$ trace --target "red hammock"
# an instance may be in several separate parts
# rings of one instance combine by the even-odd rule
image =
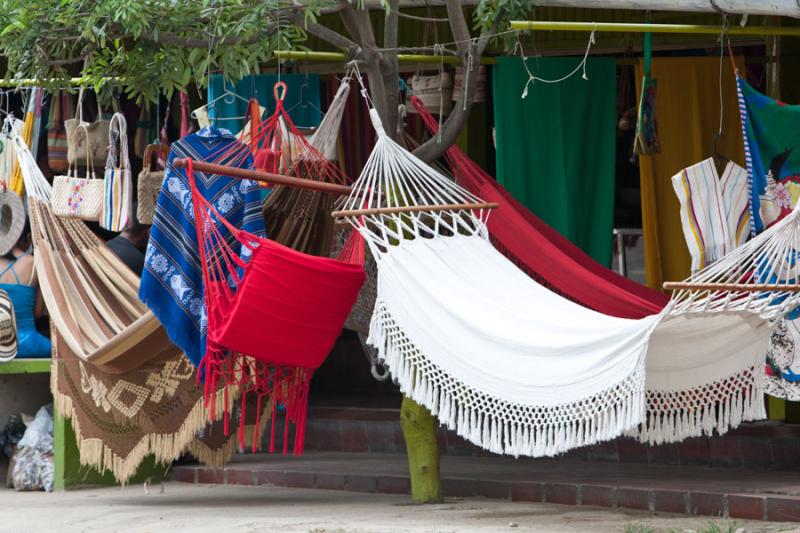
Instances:
[[[502,253],[539,283],[573,301],[593,310],[617,317],[635,319],[659,313],[669,300],[667,296],[634,282],[601,265],[533,214],[464,153],[456,144],[446,151],[446,157],[459,184],[486,201],[501,204],[488,219],[488,226],[493,243]],[[418,97],[413,96],[411,100],[431,133],[438,132],[438,122],[430,113]]]
[[[260,400],[268,394],[272,399],[273,411],[270,451],[274,451],[275,406],[280,403],[285,406],[284,453],[288,451],[289,421],[295,424],[294,454],[302,454],[309,384],[313,371],[320,365],[331,350],[357,297],[365,278],[363,242],[357,232],[352,232],[350,240],[336,259],[310,256],[244,231],[228,223],[198,190],[195,183],[193,161],[187,159],[187,175],[190,183],[204,280],[207,317],[207,347],[198,375],[205,377],[205,394],[212,407],[220,379],[238,385],[242,391],[241,405],[244,410],[246,395],[256,393]],[[234,236],[234,243],[226,241],[216,224],[221,223]],[[240,417],[240,446],[244,446],[244,412]],[[227,387],[225,387],[225,431],[228,435]],[[243,252],[237,254],[231,246],[240,244]]]

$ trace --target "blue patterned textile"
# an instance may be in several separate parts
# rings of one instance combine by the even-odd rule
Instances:
[[[253,160],[248,149],[226,130],[210,127],[188,136],[172,144],[167,167],[158,200],[145,260],[145,267],[141,280],[139,297],[153,312],[165,328],[170,338],[187,356],[196,367],[205,353],[206,321],[203,280],[190,186],[184,169],[178,169],[173,166],[174,158],[185,158],[246,168],[253,168]],[[232,225],[259,236],[264,235],[260,188],[256,182],[195,171],[195,179],[200,192],[219,212]],[[234,250],[241,250],[240,245],[223,225],[217,223],[219,230]]]

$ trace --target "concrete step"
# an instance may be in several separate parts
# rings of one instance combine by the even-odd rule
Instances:
[[[680,443],[657,446],[646,446],[630,438],[621,438],[597,445],[581,448],[565,454],[560,459],[605,462],[621,464],[686,465],[774,470],[800,470],[800,426],[769,421],[747,424],[723,436],[689,439]],[[347,452],[405,453],[405,444],[399,424],[399,409],[383,409],[312,406],[309,411],[305,445],[306,451]],[[479,457],[492,455],[469,443],[452,432],[439,428],[438,439],[443,455]],[[282,436],[280,416],[275,435]]]
[[[471,457],[444,456],[440,468],[446,498],[482,497],[505,500],[632,509],[661,513],[671,513],[777,521],[800,521],[800,480],[794,472],[769,472],[762,470],[643,464],[617,464],[597,461],[535,460],[498,457]],[[246,485],[266,485],[299,488],[310,488],[407,495],[410,491],[407,461],[403,455],[394,453],[309,452],[300,457],[264,454],[240,454],[223,469],[210,469],[201,465],[176,466],[172,474],[176,481],[192,483]]]

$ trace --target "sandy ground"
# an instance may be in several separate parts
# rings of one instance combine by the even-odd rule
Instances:
[[[407,497],[345,492],[264,487],[210,486],[167,483],[162,494],[156,486],[146,494],[142,486],[84,490],[61,493],[21,493],[0,489],[0,532],[171,532],[190,531],[197,533],[228,531],[245,532],[369,533],[375,532],[396,533],[415,532],[438,533],[463,532],[566,532],[589,531],[593,533],[622,532],[630,525],[643,524],[661,532],[703,531],[708,525],[707,519],[582,508],[549,504],[526,504],[473,499],[451,501],[441,505],[410,505]],[[732,532],[741,527],[745,532],[800,532],[800,528],[789,524],[737,521]],[[727,531],[728,521],[716,520],[723,532]]]

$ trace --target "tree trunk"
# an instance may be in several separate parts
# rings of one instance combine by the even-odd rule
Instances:
[[[441,503],[443,499],[440,477],[440,454],[436,437],[437,433],[437,420],[428,409],[415,402],[408,397],[404,395],[401,407],[400,420],[406,445],[410,471],[412,500],[418,503]]]

